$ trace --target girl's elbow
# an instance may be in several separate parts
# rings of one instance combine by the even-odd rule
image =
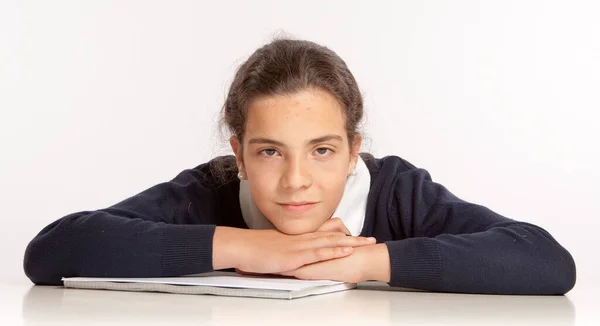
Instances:
[[[539,268],[532,270],[537,279],[541,281],[538,286],[538,293],[531,294],[551,294],[560,295],[565,294],[571,290],[575,285],[576,281],[576,267],[575,262],[571,254],[562,246],[546,231],[536,226],[532,229],[530,229],[532,235],[531,239],[534,239],[536,234],[540,235],[534,243],[533,250],[529,252],[529,260],[533,261],[537,261]]]
[[[559,254],[555,263],[555,278],[556,294],[565,294],[571,290],[575,286],[576,280],[576,266],[574,260],[569,252],[565,249],[561,247],[561,254]]]
[[[571,254],[565,249],[556,243],[552,245],[552,249],[547,251],[545,255],[536,255],[530,258],[538,261],[538,267],[531,270],[531,278],[538,280],[534,284],[538,284],[531,288],[531,294],[536,295],[562,295],[567,293],[575,286],[576,280],[576,266]]]
[[[38,274],[40,269],[37,263],[38,260],[35,258],[38,254],[38,247],[36,241],[37,237],[30,241],[25,250],[24,255],[23,263],[23,267],[25,274],[33,283],[37,285],[39,281],[40,277]]]
[[[60,271],[60,265],[56,260],[57,256],[56,252],[50,249],[48,244],[43,241],[38,237],[35,237],[28,245],[24,253],[23,266],[25,275],[36,285],[62,285],[62,276]]]

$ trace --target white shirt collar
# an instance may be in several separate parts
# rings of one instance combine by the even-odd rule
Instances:
[[[339,217],[351,233],[352,236],[358,236],[363,228],[366,211],[367,200],[370,188],[370,173],[366,165],[359,155],[356,170],[356,175],[350,175],[347,179],[342,197],[339,204],[332,217]],[[244,220],[250,229],[274,229],[273,225],[260,211],[252,198],[249,185],[247,180],[240,180],[239,202]]]

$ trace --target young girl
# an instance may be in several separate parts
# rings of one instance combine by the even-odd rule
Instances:
[[[403,287],[449,292],[507,294],[565,294],[575,285],[575,265],[571,256],[548,232],[537,226],[504,217],[482,206],[463,201],[432,180],[427,172],[396,156],[377,158],[359,151],[362,138],[356,128],[363,115],[363,103],[356,81],[343,60],[328,48],[306,41],[280,39],[259,48],[237,71],[222,111],[223,121],[231,132],[230,144],[235,156],[223,156],[179,173],[173,180],[159,184],[108,208],[70,214],[48,225],[31,242],[25,251],[24,267],[26,275],[36,284],[61,284],[61,277],[86,276],[109,277],[155,277],[178,276],[234,268],[242,272],[279,274],[305,279],[328,279],[352,282],[376,280]]]

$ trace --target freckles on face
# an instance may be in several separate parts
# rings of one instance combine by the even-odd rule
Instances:
[[[350,153],[342,108],[333,95],[326,91],[311,89],[292,94],[257,98],[249,104],[245,131],[243,160],[252,196],[259,209],[280,231],[290,234],[298,234],[315,231],[333,214],[342,196],[350,162]]]

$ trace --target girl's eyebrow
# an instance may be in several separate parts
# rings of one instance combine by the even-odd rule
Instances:
[[[333,140],[337,140],[341,142],[343,141],[343,137],[340,137],[342,136],[331,134],[333,135],[327,135],[317,138],[313,139],[308,143],[312,145],[313,144],[329,141]]]
[[[284,147],[285,147],[285,144],[279,141],[263,137],[257,137],[249,139],[249,144],[270,144],[275,146]],[[307,143],[311,145],[314,144],[328,141],[335,140],[342,142],[344,138],[338,135],[337,135],[331,134],[333,135],[327,135],[313,139]]]

